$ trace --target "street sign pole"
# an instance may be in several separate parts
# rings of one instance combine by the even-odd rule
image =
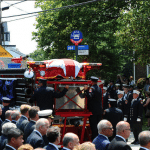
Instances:
[[[75,48],[76,60],[77,62],[78,52],[78,46],[75,46]]]

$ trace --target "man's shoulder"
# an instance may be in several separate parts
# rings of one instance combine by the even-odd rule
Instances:
[[[44,149],[49,150],[57,150],[53,145],[49,144],[48,145],[44,147]]]

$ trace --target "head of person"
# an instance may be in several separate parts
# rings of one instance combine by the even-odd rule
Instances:
[[[122,121],[118,122],[118,124],[116,126],[116,135],[119,135],[126,139],[128,139],[128,138],[130,135],[131,129],[130,128],[130,124],[129,123],[124,121]]]
[[[73,150],[74,147],[78,145],[79,145],[79,138],[76,134],[68,132],[68,133],[65,134],[63,138],[63,146],[72,150]]]
[[[47,80],[42,77],[39,79],[38,85],[39,87],[46,86],[47,86]]]
[[[39,107],[36,106],[32,106],[29,110],[29,117],[32,121],[33,120],[37,121],[39,118],[38,111],[40,110]]]
[[[107,87],[103,87],[103,94],[107,92]]]
[[[25,144],[21,145],[18,149],[19,150],[34,150],[34,148],[29,144]]]
[[[124,93],[127,94],[129,89],[129,86],[127,85],[125,86],[124,87]]]
[[[11,128],[8,132],[7,136],[8,140],[8,144],[16,149],[17,149],[22,145],[23,145],[24,140],[23,139],[23,133],[20,129],[16,128],[12,129]]]
[[[89,142],[85,142],[77,146],[75,146],[73,150],[96,150],[95,145],[93,143]]]
[[[9,130],[12,129],[17,128],[16,124],[9,122],[2,125],[2,134],[7,136]]]
[[[92,86],[93,85],[97,84],[98,80],[98,78],[94,76],[91,76],[90,78],[92,82]]]
[[[124,91],[118,91],[118,94],[117,92],[118,99],[121,99],[123,97],[124,93]]]
[[[49,122],[50,126],[51,124],[52,123],[54,118],[52,114],[53,110],[49,109],[44,110],[38,111],[39,118],[46,118]]]
[[[129,80],[132,81],[133,80],[133,76],[130,76]]]
[[[145,95],[147,98],[150,97],[150,91],[146,91],[145,94]]]
[[[11,110],[7,110],[5,113],[5,119],[7,119],[11,121],[12,121],[11,114],[14,112]]]
[[[120,84],[115,84],[116,90],[119,90],[120,88]]]
[[[7,97],[3,97],[2,100],[2,105],[5,106],[9,106],[11,101],[11,99]]]
[[[24,104],[20,106],[20,110],[21,114],[27,117],[28,119],[29,117],[29,109],[32,107],[30,105]]]
[[[0,117],[2,114],[2,108],[0,106]]]
[[[43,135],[46,135],[47,130],[49,127],[49,121],[48,120],[44,118],[40,118],[36,123],[36,125],[35,129],[39,131],[43,137]]]
[[[137,99],[139,96],[140,92],[137,90],[133,90],[133,99]]]
[[[116,99],[108,99],[109,107],[110,108],[111,106],[111,108],[116,106],[117,102]]]
[[[12,120],[16,120],[17,121],[21,116],[20,112],[17,110],[13,110],[11,116]]]
[[[144,147],[148,149],[150,149],[150,131],[142,131],[138,136],[138,141],[139,139],[140,146]]]
[[[129,87],[129,91],[133,91],[133,85],[130,85]]]
[[[104,119],[100,121],[97,126],[98,132],[100,134],[102,134],[108,137],[111,137],[113,134],[113,127],[110,121],[109,121],[105,119]]]
[[[60,143],[60,128],[57,126],[50,126],[52,127],[48,128],[46,135],[49,142],[54,144],[57,145]]]
[[[114,81],[112,80],[110,80],[109,84],[111,87],[114,83]]]

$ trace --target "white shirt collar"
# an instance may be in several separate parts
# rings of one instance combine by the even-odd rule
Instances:
[[[34,129],[35,133],[36,131],[43,139],[42,135],[38,130]]]
[[[49,142],[49,144],[54,146],[57,150],[59,150],[57,146],[54,144]]]
[[[148,150],[150,149],[140,146],[140,148],[147,150]]]
[[[6,146],[12,148],[13,150],[17,150],[15,148],[7,144],[6,145]]]
[[[64,149],[69,150],[71,149],[64,147],[63,146]]]
[[[115,135],[121,138],[126,142],[125,138],[119,135]]]
[[[98,134],[105,137],[109,140],[108,137],[102,134]]]

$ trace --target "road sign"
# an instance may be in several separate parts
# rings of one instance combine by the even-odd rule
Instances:
[[[82,32],[78,30],[74,30],[71,34],[70,37],[71,42],[75,44],[75,46],[79,46],[77,45],[82,42],[83,39]]]
[[[78,50],[78,55],[89,55],[89,50]]]
[[[67,46],[67,50],[75,50],[75,46]]]
[[[89,48],[89,46],[87,45],[78,45],[78,50],[88,50]]]

